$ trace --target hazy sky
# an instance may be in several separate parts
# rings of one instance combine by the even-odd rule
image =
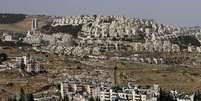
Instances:
[[[180,25],[201,25],[201,0],[0,0],[0,13],[16,13],[37,14],[58,15],[76,15],[87,14],[91,15],[95,14],[102,15],[123,15],[132,17],[136,17],[151,18],[161,23],[167,24]]]

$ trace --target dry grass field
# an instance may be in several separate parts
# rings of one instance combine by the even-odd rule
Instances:
[[[200,89],[201,89],[201,76],[200,71],[201,73],[201,68],[197,68],[185,67],[177,65],[156,65],[138,64],[129,64],[127,65],[121,65],[121,67],[118,71],[119,83],[122,84],[123,84],[129,81],[133,81],[137,83],[138,84],[144,85],[155,84],[153,83],[158,84],[164,89],[169,90],[175,89],[177,90],[188,91],[194,91]]]

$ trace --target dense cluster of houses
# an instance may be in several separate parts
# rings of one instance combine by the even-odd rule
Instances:
[[[194,100],[195,94],[188,94],[183,92],[179,92],[175,90],[172,90],[168,93],[170,93],[170,97],[171,95],[173,99],[177,101],[196,101]]]
[[[24,69],[25,71],[29,73],[38,73],[42,71],[40,62],[35,59],[30,56],[32,55],[27,55],[29,56],[16,57],[16,62],[17,62],[16,66],[19,67],[25,68]]]
[[[88,82],[81,82],[76,81],[72,82],[61,82],[59,83],[59,87],[51,87],[47,90],[42,91],[34,93],[34,97],[35,101],[46,101],[51,100],[58,101],[62,99],[65,100],[63,99],[70,101],[161,101],[159,97],[164,97],[164,95],[161,95],[161,90],[159,86],[159,85],[154,84],[153,86],[147,86],[133,85],[129,82],[127,86],[111,86],[110,84],[104,83]],[[168,91],[168,95],[170,98],[168,99],[173,99],[170,101],[196,101],[194,100],[195,96],[195,93],[189,93],[179,92],[175,90],[170,90],[172,91]],[[92,98],[95,100],[90,100]]]
[[[60,89],[52,88],[46,91],[43,91],[35,93],[34,96],[36,101],[44,101],[47,99],[56,99],[58,98],[63,99],[67,96],[70,101],[89,101],[89,100],[91,97],[100,99],[98,100],[101,101],[158,101],[158,99],[160,96],[160,89],[158,85],[154,85],[149,87],[141,87],[137,85],[132,86],[132,85],[129,84],[128,86],[118,87],[109,86],[109,84],[104,83],[98,84],[94,82],[87,83],[81,82],[61,82],[60,85]],[[60,97],[56,97],[58,93],[59,91]],[[50,98],[50,97],[54,97],[55,98]]]
[[[40,62],[33,58],[29,55],[30,56],[24,56],[12,57],[8,57],[10,58],[6,61],[2,62],[2,64],[0,66],[0,71],[2,71],[15,68],[20,68],[24,70],[28,73],[38,73],[44,70],[42,68]]]
[[[19,33],[7,32],[4,32],[0,33],[0,35],[1,41],[6,42],[16,42],[24,40],[22,39],[27,35],[24,33]]]
[[[21,43],[25,43],[25,45],[30,45],[36,49],[40,51],[58,54],[59,55],[73,56],[82,57],[86,56],[91,57],[96,57],[103,56],[104,58],[105,53],[116,53],[120,54],[124,52],[131,53],[156,53],[154,52],[163,53],[176,53],[185,51],[186,52],[201,53],[201,46],[190,45],[192,44],[187,45],[185,49],[184,49],[179,45],[171,41],[181,36],[194,36],[199,42],[201,38],[201,28],[199,27],[180,28],[178,27],[159,24],[153,20],[149,19],[132,18],[121,16],[100,16],[94,15],[92,16],[73,16],[53,18],[52,21],[51,26],[56,27],[54,26],[75,25],[82,25],[82,28],[77,37],[75,37],[70,33],[59,33],[61,32],[50,34],[44,33],[40,33],[40,31],[36,31],[37,29],[37,19],[34,18],[32,22],[32,26],[31,30],[26,33],[17,34],[13,33],[1,33],[0,35],[1,41],[6,43],[11,42],[17,44]],[[151,63],[155,63],[157,64],[164,63],[165,59],[162,58],[156,59],[154,57],[146,58],[138,58],[132,57],[132,61],[136,62]]]
[[[75,25],[82,25],[82,32],[78,33],[77,42],[78,46],[74,46],[66,47],[64,45],[52,44],[49,48],[59,54],[63,54],[79,56],[84,54],[88,54],[99,55],[104,52],[124,51],[145,52],[179,52],[183,51],[178,44],[173,43],[169,40],[175,39],[180,36],[186,36],[190,35],[195,36],[199,41],[200,37],[200,30],[191,28],[180,28],[173,26],[167,26],[157,23],[152,20],[143,19],[135,18],[128,18],[121,16],[99,16],[93,15],[95,16],[74,16],[55,18],[52,22],[52,26]],[[189,45],[186,51],[191,52],[201,52],[201,46],[195,46]]]
[[[57,33],[49,34],[37,32],[35,31],[37,27],[37,20],[33,19],[32,31],[27,33],[26,36],[21,37],[17,39],[17,40],[21,40],[25,43],[31,44],[33,46],[40,46],[41,50],[45,50],[48,51],[53,52],[60,55],[71,55],[75,56],[94,55],[100,55],[105,52],[119,52],[123,51],[142,52],[180,52],[184,51],[179,45],[172,42],[171,40],[178,38],[180,36],[194,36],[200,41],[201,32],[200,28],[181,28],[173,26],[169,26],[156,23],[154,20],[147,19],[133,18],[129,18],[122,16],[99,16],[96,15],[92,16],[73,16],[54,18],[51,25],[54,27],[56,26],[73,25],[82,25],[81,33],[80,31],[75,39],[70,33]],[[201,47],[199,46],[188,45],[185,51],[190,52],[201,52]],[[16,40],[14,35],[4,33],[1,37],[3,41],[12,41]]]
[[[82,25],[81,33],[79,32],[77,37],[75,37],[70,33],[59,33],[61,32],[51,34],[43,33],[36,31],[37,27],[37,19],[33,19],[32,30],[22,34],[2,33],[1,38],[2,42],[26,43],[26,44],[30,45],[39,51],[58,54],[59,55],[73,56],[80,57],[85,57],[85,56],[98,58],[99,57],[104,57],[105,53],[117,53],[121,55],[121,53],[149,53],[173,53],[186,52],[201,53],[201,46],[190,45],[192,44],[187,45],[185,49],[184,49],[179,45],[171,41],[181,36],[194,36],[199,42],[201,38],[201,32],[200,27],[181,28],[173,26],[170,26],[159,24],[154,21],[149,19],[131,18],[120,16],[99,16],[93,15],[95,16],[74,16],[54,18],[51,25],[54,27],[56,26],[71,25]],[[168,60],[166,60],[163,58],[156,58],[152,57],[146,58],[141,58],[131,57],[130,61],[131,60],[135,62],[149,63],[153,63],[158,64],[163,63]]]

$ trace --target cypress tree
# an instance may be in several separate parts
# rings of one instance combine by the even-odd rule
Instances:
[[[96,99],[96,101],[100,101],[100,97],[97,96]]]
[[[25,93],[23,88],[21,88],[20,91],[20,96],[19,101],[25,101]]]
[[[89,100],[90,101],[95,101],[94,97],[90,97]]]

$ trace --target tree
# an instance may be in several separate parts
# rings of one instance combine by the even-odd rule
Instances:
[[[33,94],[29,93],[30,94],[26,94],[23,88],[20,89],[19,101],[34,101],[34,99]]]
[[[175,101],[173,98],[168,92],[164,91],[161,89],[160,92],[160,97],[158,101]]]
[[[67,33],[71,35],[75,38],[79,37],[78,36],[78,33],[81,32],[82,26],[83,25],[69,25],[59,26],[53,27],[49,25],[44,26],[42,27],[41,32],[49,34],[61,32],[62,33]]]
[[[0,61],[3,62],[1,61],[6,61],[8,56],[6,55],[8,54],[2,53],[0,55]]]
[[[95,101],[94,97],[90,97],[89,100],[90,101]]]
[[[102,101],[99,99],[101,98],[97,96],[95,101]]]
[[[9,24],[16,23],[25,19],[26,17],[26,15],[22,14],[0,14],[0,24]]]
[[[201,94],[199,90],[195,92],[194,101],[201,101]]]
[[[179,37],[172,40],[171,41],[172,43],[177,44],[182,48],[187,48],[188,45],[199,46],[201,46],[201,44],[198,39],[194,36],[179,36]]]
[[[65,94],[64,99],[63,101],[69,101],[69,98],[67,94],[66,96]]]
[[[25,93],[23,88],[21,88],[20,91],[20,96],[19,101],[25,101]]]
[[[25,101],[34,101],[34,99],[33,94],[26,94],[25,99]]]
[[[96,19],[97,17],[96,13],[95,15],[92,16]]]
[[[16,96],[10,96],[8,99],[8,101],[17,101]]]

